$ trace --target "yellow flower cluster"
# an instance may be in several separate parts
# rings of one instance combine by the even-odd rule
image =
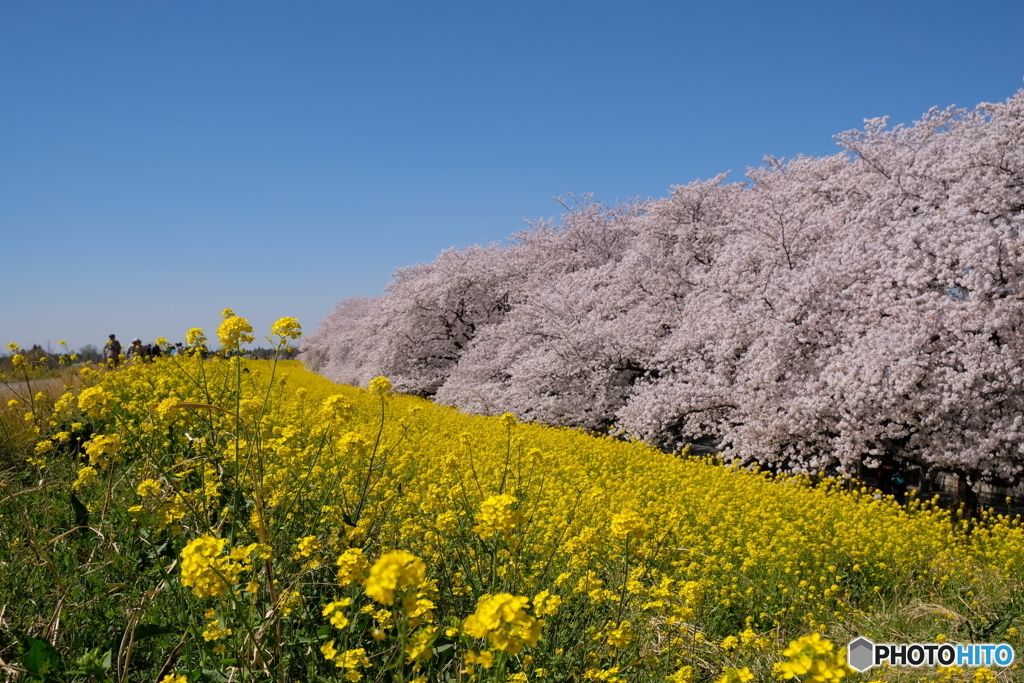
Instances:
[[[474,613],[465,619],[463,626],[465,632],[475,638],[486,638],[493,649],[518,654],[524,645],[536,646],[541,634],[542,622],[526,613],[529,603],[529,598],[503,593],[496,595],[486,595],[480,598]]]
[[[321,647],[321,652],[328,661],[332,661],[336,667],[346,669],[345,680],[350,681],[358,681],[362,679],[362,675],[359,670],[363,668],[367,668],[371,665],[364,648],[351,649],[343,652],[338,652],[335,647],[335,640],[330,640]]]
[[[109,407],[110,397],[103,385],[96,385],[98,386],[84,387],[78,397],[78,404],[81,410],[92,417],[102,417],[105,408]]]
[[[628,537],[641,538],[647,533],[647,526],[642,516],[632,510],[628,510],[623,512],[613,515],[611,521],[611,537],[619,539],[624,539]]]
[[[514,496],[507,494],[501,494],[489,497],[482,502],[476,517],[477,525],[473,528],[481,538],[488,539],[498,533],[506,536],[512,532],[515,527],[524,521],[524,515],[514,508],[517,502]]]
[[[345,586],[353,582],[363,583],[365,574],[369,567],[369,562],[360,548],[350,548],[340,555],[336,563],[337,567],[337,578],[339,585]]]
[[[117,435],[111,435],[97,434],[90,441],[85,444],[85,450],[89,458],[91,464],[100,468],[105,468],[109,465],[111,458],[116,456],[121,444],[121,438]]]
[[[93,466],[83,466],[78,471],[77,477],[72,485],[73,489],[78,490],[88,486],[98,479],[98,472]]]
[[[349,597],[344,599],[333,601],[323,608],[322,615],[328,618],[330,622],[335,628],[342,629],[346,627],[350,622],[344,613],[344,608],[350,605],[352,601]]]
[[[238,351],[242,345],[253,342],[255,338],[252,327],[246,319],[232,314],[224,318],[217,331],[218,338],[223,348],[229,351]],[[226,309],[225,313],[230,312],[230,309]]]
[[[545,590],[537,594],[533,600],[534,612],[538,617],[551,616],[556,615],[563,600],[557,595],[552,594]]]
[[[232,549],[228,555],[224,555],[224,550],[229,540],[208,535],[204,535],[189,542],[182,551],[181,560],[181,584],[192,589],[197,597],[214,597],[224,595],[233,584],[237,583],[240,574],[248,568],[249,556],[254,547]]]
[[[136,488],[137,495],[141,497],[150,497],[157,496],[161,490],[161,486],[159,482],[153,479],[146,479],[140,482]]]
[[[686,665],[682,667],[670,675],[667,679],[668,683],[692,683],[694,679],[694,667]]]
[[[336,394],[329,396],[323,400],[320,410],[322,416],[328,420],[332,420],[345,421],[351,416],[352,406],[350,402],[342,396]]]
[[[391,605],[395,603],[396,591],[419,586],[424,582],[426,569],[422,560],[406,551],[394,551],[382,555],[371,568],[365,587],[366,594],[374,600],[382,604]]]
[[[737,668],[731,667],[727,667],[723,672],[721,676],[717,679],[716,683],[746,683],[755,677],[748,667]]]
[[[852,671],[846,665],[845,653],[835,650],[834,644],[819,634],[815,633],[791,642],[782,654],[788,659],[775,665],[778,675],[787,680],[791,679],[812,680],[818,683],[835,683]]]
[[[192,328],[187,331],[185,336],[186,344],[190,349],[196,350],[206,345],[207,339],[202,329],[198,328]]]
[[[291,339],[296,339],[302,335],[301,326],[296,318],[292,317],[283,317],[276,321],[271,328],[271,334],[282,338]]]
[[[215,617],[208,622],[205,629],[202,634],[204,641],[215,641],[231,635],[234,631],[229,628],[225,628],[221,620]]]
[[[389,379],[385,377],[376,377],[371,379],[368,385],[369,390],[374,393],[385,393],[391,391],[393,387]]]

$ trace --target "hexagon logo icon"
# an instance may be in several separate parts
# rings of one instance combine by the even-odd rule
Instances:
[[[864,672],[873,666],[873,659],[874,643],[863,637],[859,637],[849,643],[847,650],[847,663],[853,669],[859,672]]]

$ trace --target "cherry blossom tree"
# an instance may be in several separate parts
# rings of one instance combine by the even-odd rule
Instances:
[[[510,245],[444,251],[433,263],[400,270],[388,293],[378,299],[343,302],[305,346],[304,358],[314,369],[340,381],[363,383],[376,374],[390,375],[397,387],[480,413],[514,412],[523,418],[639,437],[671,450],[695,443],[722,449],[726,456],[786,471],[850,473],[896,461],[952,471],[968,478],[1017,484],[1024,469],[1024,287],[1020,231],[1024,220],[1024,95],[1023,90],[1004,103],[979,105],[975,110],[933,109],[912,125],[890,127],[885,119],[866,120],[864,128],[836,136],[843,152],[823,158],[768,159],[762,168],[748,170],[745,182],[727,183],[724,176],[673,188],[669,197],[611,206],[570,198],[560,224],[539,223],[512,236]]]
[[[369,316],[374,306],[379,300],[366,297],[355,297],[343,301],[329,314],[313,335],[303,337],[301,360],[308,368],[337,382],[355,385],[365,385],[374,375],[364,376],[368,357],[372,347],[366,343]]]

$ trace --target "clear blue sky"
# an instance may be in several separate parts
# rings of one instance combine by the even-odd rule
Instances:
[[[837,152],[831,136],[878,115],[909,123],[930,107],[1005,100],[1024,85],[1024,2],[809,1],[747,2],[462,1],[84,1],[6,0],[0,4],[0,311],[0,342],[101,344],[107,336],[181,339],[187,327],[216,328],[221,308],[229,305],[264,332],[277,317],[293,314],[311,332],[341,298],[379,294],[397,267],[432,260],[443,248],[501,240],[531,220],[560,214],[552,196],[590,192],[603,202],[666,195],[670,186],[730,171],[735,180],[764,157]]]

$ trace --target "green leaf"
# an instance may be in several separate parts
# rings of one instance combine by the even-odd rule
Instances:
[[[59,655],[53,647],[46,641],[30,637],[24,637],[24,645],[28,648],[22,660],[23,667],[37,676],[46,677],[49,673],[61,670],[61,660]]]
[[[176,634],[178,630],[168,627],[145,623],[136,625],[134,636],[134,640],[138,641],[156,637],[163,635]]]
[[[85,505],[76,496],[72,491],[71,496],[71,504],[75,519],[74,527],[78,528],[89,527],[89,514]]]
[[[200,680],[210,683],[227,683],[228,679],[224,674],[219,671],[210,669],[202,669]]]

